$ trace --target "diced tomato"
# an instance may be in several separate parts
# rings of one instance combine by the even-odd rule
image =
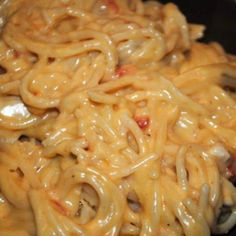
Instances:
[[[15,50],[14,49],[12,55],[16,58],[25,57],[27,57],[31,54],[27,52],[22,52]]]
[[[128,65],[123,65],[118,68],[117,67],[116,73],[115,73],[117,77],[122,77],[122,76],[134,73],[136,69],[134,65],[130,64],[126,64]]]
[[[232,158],[227,168],[228,169],[232,176],[236,176],[236,158]]]
[[[15,58],[19,58],[21,56],[21,52],[20,52],[16,50],[13,51],[13,55]]]
[[[136,117],[134,118],[136,122],[141,129],[144,129],[148,127],[149,123],[150,122],[149,117],[145,116],[141,117]]]
[[[32,91],[31,93],[36,97],[40,97],[42,95],[40,91]]]
[[[119,9],[118,5],[116,4],[114,0],[103,0],[104,4],[107,5],[108,9],[112,11],[114,13],[118,13]]]
[[[57,211],[66,216],[69,215],[68,211],[67,210],[58,200],[52,199],[51,202],[53,205],[53,206]]]

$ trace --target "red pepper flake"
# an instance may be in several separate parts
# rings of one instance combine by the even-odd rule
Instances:
[[[117,77],[121,77],[125,75],[132,74],[134,73],[136,69],[134,65],[130,64],[125,64],[127,65],[123,65],[119,67],[118,67],[115,73]]]
[[[68,211],[67,210],[58,200],[52,199],[51,202],[53,205],[53,206],[57,211],[66,216],[69,215]]]
[[[119,9],[118,5],[116,4],[114,0],[103,0],[104,4],[107,5],[108,9],[112,11],[114,13],[118,13]]]
[[[145,116],[141,117],[136,117],[134,118],[136,122],[141,129],[143,129],[147,128],[150,122],[149,117]]]

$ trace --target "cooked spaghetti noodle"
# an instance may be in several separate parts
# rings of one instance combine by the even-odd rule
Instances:
[[[236,174],[234,158],[236,151],[236,97],[233,91],[236,86],[236,59],[226,54],[218,43],[203,44],[196,41],[203,35],[204,26],[188,24],[185,18],[174,4],[163,5],[154,1],[142,2],[138,0],[55,0],[49,1],[14,0],[2,2],[1,11],[2,36],[0,43],[0,228],[0,236],[93,236],[129,236],[177,236],[181,235],[194,236],[227,233],[236,223],[236,189],[229,179]]]

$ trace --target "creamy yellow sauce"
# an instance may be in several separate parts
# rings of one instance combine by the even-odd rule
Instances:
[[[155,1],[101,0],[66,0],[40,1],[13,0],[0,2],[0,25],[2,29],[0,44],[0,64],[1,68],[0,83],[0,236],[70,236],[74,235],[89,236],[126,236],[130,235],[139,236],[206,236],[212,233],[226,233],[236,224],[236,191],[229,179],[235,172],[232,164],[236,146],[236,108],[235,95],[227,90],[225,86],[235,88],[236,60],[228,56],[218,43],[204,44],[196,41],[203,36],[204,26],[189,24],[177,7],[171,3],[164,5]],[[231,211],[230,216],[222,222],[218,220],[224,205]]]

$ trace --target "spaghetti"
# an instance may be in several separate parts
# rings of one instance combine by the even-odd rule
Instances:
[[[196,41],[203,35],[204,27],[200,25],[188,24],[185,18],[173,3],[162,5],[156,1],[100,0],[57,0],[47,1],[13,0],[2,2],[1,9],[2,36],[0,43],[0,228],[0,236],[70,236],[74,235],[89,236],[119,235],[150,236],[194,236],[227,233],[236,223],[236,190],[230,179],[236,175],[235,161],[236,147],[236,97],[233,91],[236,86],[236,59],[226,54],[218,43],[203,44]]]

